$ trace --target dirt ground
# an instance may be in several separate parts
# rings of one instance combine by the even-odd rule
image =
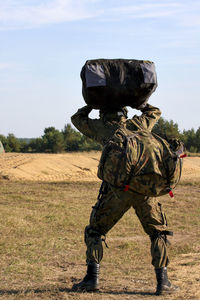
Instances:
[[[183,229],[176,224],[176,218],[171,216],[173,223],[180,230],[171,240],[175,250],[179,254],[175,255],[170,265],[170,277],[174,283],[181,287],[181,292],[173,296],[160,297],[159,299],[171,299],[175,300],[182,299],[200,299],[200,283],[199,279],[200,267],[200,250],[198,241],[199,237],[197,227],[199,223],[196,220],[199,209],[200,157],[188,157],[184,159],[182,179],[182,185],[178,186],[177,197],[179,208],[174,210],[175,216],[178,210],[177,223],[179,219],[186,223],[191,223],[192,229],[188,226],[186,231],[184,223]],[[87,153],[44,154],[4,153],[0,155],[0,179],[5,186],[8,179],[10,185],[17,181],[21,185],[27,182],[27,184],[37,184],[37,181],[46,184],[45,182],[61,182],[62,185],[66,182],[72,182],[80,181],[84,182],[99,181],[96,175],[98,163],[100,156],[100,152],[91,152]],[[71,292],[71,278],[75,276],[75,264],[68,266],[67,271],[69,282],[65,279],[62,287],[56,291],[54,297],[51,292],[45,291],[37,294],[35,290],[33,299],[106,299],[157,299],[154,294],[155,285],[150,276],[150,266],[145,263],[141,264],[141,268],[147,268],[147,271],[141,279],[128,274],[114,278],[109,278],[109,268],[110,265],[108,260],[105,264],[106,272],[102,275],[109,280],[102,280],[102,292],[95,294],[78,294]],[[22,296],[17,290],[11,291],[0,290],[0,299],[31,299],[29,294]],[[126,254],[132,241],[126,239],[127,244],[119,243],[120,249]],[[77,264],[77,275],[79,280],[85,270],[85,264]],[[171,215],[173,214],[173,200],[168,204]],[[128,265],[122,266],[122,274],[128,270]],[[147,239],[149,238],[143,235],[136,238]],[[140,244],[140,240],[134,240],[134,244]],[[113,235],[116,236],[119,227],[117,227]],[[114,280],[120,277],[120,282]],[[138,267],[140,263],[136,263],[136,267]],[[112,236],[110,242],[112,247]],[[64,186],[62,186],[62,192],[63,193]],[[122,230],[124,225],[121,223]],[[115,244],[114,250],[117,248]]]
[[[35,181],[77,181],[75,180],[84,181],[97,181],[98,179],[96,175],[98,163],[100,156],[100,152],[91,152],[87,153],[82,153],[49,154],[34,154],[12,153],[4,153],[0,155],[0,177],[8,180]],[[192,176],[193,181],[200,181],[200,157],[188,157],[184,159],[182,179],[188,181],[189,181]]]

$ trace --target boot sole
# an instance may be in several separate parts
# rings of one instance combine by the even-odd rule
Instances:
[[[169,291],[171,290],[167,291],[169,290],[158,292],[155,293],[156,296],[165,295],[167,295],[168,293],[168,295],[177,293],[181,290],[179,289],[175,290],[173,290]]]
[[[82,287],[72,287],[72,291],[75,292],[92,292],[99,291],[99,288],[95,287],[97,288]]]
[[[72,289],[72,292],[84,292],[82,293],[87,292],[97,292],[100,290],[98,289],[85,289],[87,288],[82,289],[78,288],[80,289]]]

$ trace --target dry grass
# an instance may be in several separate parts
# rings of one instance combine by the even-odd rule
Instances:
[[[96,172],[100,153],[96,152],[90,153],[62,154],[58,155],[7,153],[0,155],[0,186],[1,194],[0,203],[1,209],[0,230],[1,238],[0,242],[1,270],[0,299],[122,299],[157,299],[154,294],[156,284],[149,251],[150,245],[149,238],[145,235],[133,210],[129,211],[109,233],[107,237],[109,249],[105,249],[101,270],[100,293],[73,293],[71,289],[73,282],[78,282],[83,276],[85,272],[85,248],[83,238],[84,227],[87,225],[92,205],[95,203],[100,183],[96,181]],[[200,265],[199,245],[200,239],[199,199],[200,185],[200,157],[187,157],[185,161],[182,179],[181,183],[175,191],[175,199],[171,199],[167,196],[160,198],[167,216],[170,229],[174,229],[174,236],[171,240],[170,252],[171,262],[169,269],[170,278],[182,288],[178,295],[169,297],[169,299],[200,299],[200,283],[199,279]]]
[[[105,248],[101,271],[101,291],[97,293],[72,293],[71,288],[73,282],[78,282],[85,273],[85,248],[83,240],[83,231],[88,222],[91,208],[96,200],[99,184],[94,182],[19,182],[3,180],[0,184],[1,196],[0,202],[1,210],[0,229],[1,237],[0,243],[1,269],[0,299],[114,299],[158,299],[154,296],[155,286],[155,279],[149,251],[150,245],[149,239],[144,233],[133,210],[129,211],[109,233],[107,237],[109,249]],[[191,180],[187,182],[182,182],[175,191],[175,197],[172,201],[167,195],[161,198],[170,226],[174,231],[174,237],[170,239],[172,243],[170,250],[171,263],[169,269],[169,277],[182,288],[177,296],[170,296],[169,299],[200,299],[199,263],[200,257],[200,237],[199,200],[200,184]]]

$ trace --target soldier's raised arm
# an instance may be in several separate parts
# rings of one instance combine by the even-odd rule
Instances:
[[[90,137],[91,133],[90,134],[89,118],[88,116],[89,114],[92,110],[92,108],[87,105],[79,109],[78,110],[71,118],[71,120],[73,124],[81,133],[85,134],[85,135]]]
[[[140,109],[142,113],[142,115],[140,116],[135,116],[131,119],[134,121],[135,121],[136,125],[139,127],[147,129],[148,129],[150,132],[157,121],[158,121],[161,115],[161,113],[160,109],[149,104],[146,104],[146,105],[144,108]]]
[[[92,109],[91,107],[86,105],[78,110],[71,118],[71,120],[73,124],[81,133],[90,138],[98,142],[102,143],[102,141],[104,137],[104,127],[102,121],[98,119],[92,119],[88,117],[89,113],[93,110]]]

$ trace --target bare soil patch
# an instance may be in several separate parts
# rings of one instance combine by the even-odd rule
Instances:
[[[0,155],[0,177],[8,180],[27,181],[65,181],[99,181],[96,175],[98,163],[100,156],[100,152],[86,152],[80,153],[49,154],[33,154],[11,153],[4,153]],[[193,181],[200,181],[200,157],[188,157],[184,159],[182,179],[188,181],[192,178]]]
[[[98,161],[100,156],[100,152],[91,152],[87,153],[76,153],[54,154],[34,154],[12,153],[4,153],[0,155],[0,177],[8,180],[27,181],[77,181],[75,180],[84,181],[94,181],[98,180],[96,176],[97,170]]]

